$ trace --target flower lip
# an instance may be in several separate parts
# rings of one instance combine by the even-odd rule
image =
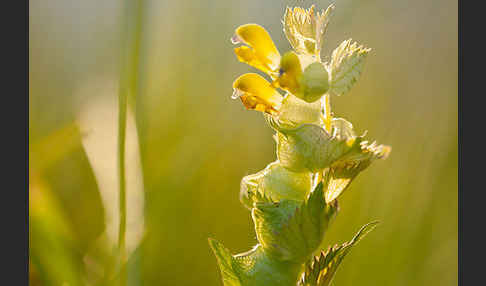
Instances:
[[[231,97],[234,99],[239,98],[247,109],[261,111],[270,114],[276,114],[280,108],[282,103],[283,97],[276,89],[272,87],[268,81],[258,74],[252,73],[247,73],[237,78],[233,84],[233,93]]]

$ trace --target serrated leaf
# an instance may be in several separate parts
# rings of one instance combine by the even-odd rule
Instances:
[[[337,198],[349,185],[353,179],[376,159],[386,158],[391,151],[391,147],[384,145],[379,145],[375,142],[370,143],[364,139],[364,135],[356,136],[351,123],[341,118],[333,119],[332,124],[332,135],[329,135],[323,127],[312,124],[303,124],[296,126],[276,119],[268,115],[266,119],[270,126],[276,130],[277,156],[282,166],[294,172],[321,172],[326,183],[325,198],[328,203]]]
[[[221,274],[224,286],[240,286],[241,284],[237,273],[233,269],[232,263],[233,258],[229,251],[222,244],[217,241],[213,239],[209,238],[208,240],[212,250],[216,257]]]
[[[252,210],[252,217],[254,221],[257,238],[263,249],[272,257],[278,260],[283,261],[304,262],[315,251],[322,241],[325,230],[326,231],[330,221],[335,215],[338,209],[336,201],[331,204],[326,204],[323,197],[323,184],[319,183],[315,189],[304,202],[300,202],[287,200],[283,200],[277,203],[257,203]]]
[[[323,180],[325,187],[325,199],[327,203],[331,202],[340,196],[349,186],[359,173],[366,169],[376,159],[386,158],[391,151],[391,147],[384,145],[377,145],[375,141],[371,144],[362,140],[364,135],[357,137],[351,123],[341,118],[335,118],[332,123],[333,131],[333,137],[339,140],[354,144],[358,144],[359,148],[354,148],[349,152],[345,154],[339,159],[332,163],[330,167],[323,170]]]
[[[374,221],[363,226],[353,238],[352,240],[341,245],[334,245],[333,247],[329,247],[327,251],[321,252],[320,256],[314,257],[311,261],[307,263],[305,271],[299,285],[304,286],[329,286],[340,264],[344,258],[350,251],[354,245],[375,228],[379,221]]]
[[[356,43],[357,42],[351,43],[352,39],[349,39],[344,41],[333,51],[330,64],[328,65],[329,75],[330,89],[333,94],[342,95],[350,90],[361,74],[364,64],[364,60],[371,49],[365,47]]]
[[[283,22],[285,35],[296,52],[300,54],[304,54],[313,55],[319,57],[321,46],[322,38],[327,28],[330,17],[329,17],[334,8],[332,3],[325,11],[323,10],[314,14],[315,5],[312,5],[308,10],[298,7],[291,8],[287,7]]]
[[[277,156],[283,167],[295,172],[316,172],[324,169],[354,149],[359,150],[359,140],[348,141],[346,140],[340,140],[336,137],[332,137],[324,128],[318,125],[310,124],[302,124],[296,127],[285,123],[270,116],[266,117],[268,124],[277,131],[276,137],[277,145]]]
[[[332,131],[333,137],[334,137],[339,140],[348,140],[356,138],[356,134],[353,128],[353,125],[348,121],[342,118],[333,118],[332,121]]]

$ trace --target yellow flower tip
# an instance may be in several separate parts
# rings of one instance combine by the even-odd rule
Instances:
[[[255,24],[247,24],[240,26],[236,29],[235,34],[231,39],[232,44],[244,44],[249,46],[240,47],[234,50],[239,60],[263,71],[270,74],[277,69],[280,62],[280,55],[269,34],[262,26]]]
[[[233,91],[232,99],[240,98],[240,99],[245,107],[250,110],[255,110],[274,115],[277,114],[282,103],[283,98],[277,90],[271,86],[271,84],[258,74],[252,73],[247,73],[236,79],[233,84]]]

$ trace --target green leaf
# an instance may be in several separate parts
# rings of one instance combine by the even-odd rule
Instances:
[[[363,136],[357,137],[351,123],[341,118],[334,118],[332,123],[333,131],[333,137],[342,141],[359,143],[359,148],[353,149],[331,164],[329,168],[324,169],[322,173],[323,181],[325,185],[325,199],[327,203],[331,202],[337,198],[346,190],[357,175],[368,167],[375,159],[386,158],[391,150],[391,147],[384,145],[378,145],[374,142],[370,144],[366,141],[362,140]]]
[[[364,136],[356,136],[351,124],[345,120],[340,118],[332,120],[332,136],[322,127],[314,124],[301,124],[296,127],[292,124],[283,122],[270,116],[266,117],[268,124],[277,131],[276,137],[277,147],[277,156],[282,166],[294,172],[321,172],[325,175],[330,175],[326,191],[326,201],[329,202],[336,198],[344,191],[354,177],[371,164],[375,159],[386,158],[391,151],[391,147],[384,145],[379,145],[374,142],[370,143],[364,139]]]
[[[350,251],[353,246],[357,244],[361,239],[374,229],[379,222],[378,221],[374,221],[363,226],[353,238],[352,240],[339,246],[337,245],[328,248],[327,252],[321,252],[320,256],[314,257],[311,261],[307,263],[304,273],[299,285],[304,286],[329,286],[341,262]]]
[[[252,217],[254,221],[257,238],[262,247],[268,255],[278,260],[283,261],[304,262],[319,246],[327,229],[330,222],[337,212],[338,208],[336,200],[331,204],[326,204],[323,195],[323,183],[319,184],[304,202],[285,200],[275,203],[256,203],[252,211]]]
[[[242,179],[240,187],[240,200],[248,209],[252,209],[254,202],[272,202],[284,199],[300,201],[303,201],[310,192],[312,185],[312,174],[308,172],[298,173],[292,172],[280,165],[279,160],[271,163],[263,170],[255,174],[246,176]]]
[[[223,282],[225,286],[237,286],[241,285],[238,275],[233,269],[233,257],[229,252],[222,244],[217,241],[213,239],[209,238],[208,240],[211,247],[217,259],[220,270],[222,277]]]
[[[330,80],[330,89],[334,95],[342,95],[350,90],[361,74],[364,64],[364,60],[371,49],[365,47],[361,45],[360,46],[355,42],[351,44],[351,38],[342,42],[333,52],[331,57],[331,61],[328,67]]]

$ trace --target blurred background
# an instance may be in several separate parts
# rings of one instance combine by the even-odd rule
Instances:
[[[180,0],[174,1],[143,0],[140,4],[138,50],[136,96],[130,96],[127,129],[127,247],[129,255],[128,275],[129,285],[222,285],[219,270],[207,242],[208,237],[216,238],[235,254],[249,250],[256,242],[250,214],[239,202],[239,185],[242,177],[259,171],[276,158],[272,133],[260,113],[246,111],[240,101],[231,99],[232,81],[241,74],[256,71],[236,60],[230,38],[238,25],[257,22],[268,30],[281,53],[291,48],[282,31],[281,20],[286,6],[326,8],[332,1],[215,1]],[[334,285],[457,285],[457,213],[458,167],[457,138],[458,38],[456,1],[338,0],[324,43],[322,55],[326,60],[337,45],[350,37],[372,49],[361,77],[350,93],[332,100],[334,114],[349,120],[360,133],[368,129],[368,138],[394,147],[388,159],[378,161],[360,175],[340,200],[341,210],[322,246],[348,241],[363,224],[378,219],[382,223],[353,250],[337,272]],[[117,107],[126,23],[136,19],[137,9],[131,1],[79,1],[46,0],[30,1],[29,70],[29,183],[30,285],[107,285],[117,276],[116,245],[118,228],[117,135]]]

